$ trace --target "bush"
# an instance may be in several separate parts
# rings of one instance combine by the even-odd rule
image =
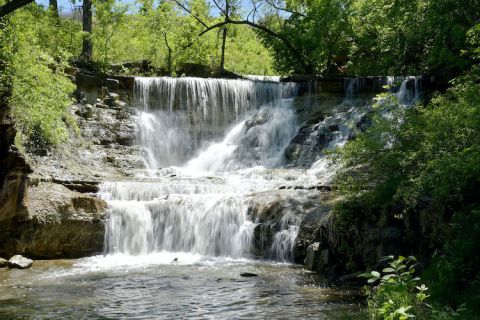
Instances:
[[[66,111],[72,100],[70,96],[76,86],[67,77],[64,72],[69,55],[66,50],[58,46],[51,46],[53,35],[58,29],[52,21],[49,13],[32,5],[24,10],[20,10],[10,17],[7,25],[0,32],[0,48],[11,53],[5,56],[3,61],[9,79],[11,94],[9,100],[12,114],[15,118],[18,131],[17,142],[21,145],[35,147],[43,147],[57,144],[68,137],[66,124],[63,120],[67,115]],[[42,37],[45,33],[50,33],[49,37]]]
[[[440,320],[455,319],[464,319],[466,310],[462,305],[455,310],[448,307],[438,308],[426,303],[430,300],[429,289],[425,284],[420,284],[420,278],[415,275],[416,258],[412,256],[408,257],[399,256],[397,259],[392,256],[384,257],[382,262],[387,264],[387,267],[382,270],[382,272],[374,271],[360,275],[360,277],[368,278],[368,284],[377,284],[375,288],[367,287],[366,290],[368,301],[368,312],[372,320],[381,319],[390,320],[425,319],[436,319]]]
[[[380,272],[374,271],[368,273],[362,274],[361,277],[368,278],[368,283],[378,283],[377,287],[373,289],[367,288],[368,302],[368,308],[371,319],[400,320],[404,320],[412,318],[423,319],[427,319],[429,313],[428,306],[425,301],[429,296],[427,293],[428,289],[424,284],[418,285],[420,278],[415,276],[415,268],[416,259],[413,257],[406,257],[401,256],[396,259],[391,255],[382,259],[389,265]]]

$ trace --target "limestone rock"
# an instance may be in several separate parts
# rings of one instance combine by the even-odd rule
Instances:
[[[111,107],[115,107],[115,102],[119,100],[119,95],[115,93],[110,92],[109,91],[103,101],[105,104]]]
[[[117,109],[122,109],[126,108],[127,104],[123,101],[119,100],[117,100],[113,102],[112,108]]]
[[[8,255],[14,253],[19,253],[38,258],[82,257],[103,251],[104,231],[104,224],[103,220],[106,207],[106,203],[99,199],[80,193],[72,191],[59,184],[42,182],[35,186],[29,186],[25,201],[28,217],[25,219],[12,221],[10,235],[0,250],[3,255]]]
[[[305,260],[309,246],[311,245],[314,240],[316,231],[324,222],[326,218],[331,212],[331,206],[325,204],[321,204],[320,206],[311,210],[307,212],[301,223],[297,237],[295,241],[294,250],[294,262],[301,263]]]
[[[308,246],[307,251],[306,249],[305,267],[309,270],[314,270],[318,257],[320,247],[320,243],[319,242],[315,242]]]
[[[30,268],[33,264],[33,260],[27,258],[22,256],[23,255],[15,255],[8,260],[8,267],[10,268],[25,269]]]
[[[259,112],[246,121],[245,124],[247,128],[248,129],[249,129],[255,126],[262,125],[269,121],[270,117],[271,117],[269,112],[264,110]]]
[[[115,79],[107,78],[105,81],[105,86],[110,90],[115,90],[119,88],[119,81]]]

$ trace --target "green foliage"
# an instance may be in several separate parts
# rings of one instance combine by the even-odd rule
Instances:
[[[442,209],[449,204],[460,204],[476,185],[480,176],[480,143],[477,138],[480,133],[480,96],[478,92],[478,71],[473,70],[469,75],[456,80],[455,85],[445,94],[434,97],[431,103],[425,107],[419,106],[408,109],[402,108],[397,105],[394,97],[388,94],[381,95],[372,115],[372,126],[345,147],[342,153],[342,161],[345,168],[338,177],[337,182],[341,189],[352,198],[360,197],[363,202],[387,207],[393,203],[401,203],[404,211],[413,208],[420,203],[421,198],[427,197],[432,204]],[[384,116],[387,109],[389,116]]]
[[[199,38],[198,35],[204,28],[193,15],[197,17],[206,23],[213,24],[220,21],[220,18],[211,15],[208,4],[203,0],[195,0],[189,1],[189,6],[192,10],[192,14],[185,14],[174,6],[172,2],[161,2],[157,5],[152,1],[140,1],[140,9],[138,13],[128,13],[128,7],[113,0],[95,2],[93,30],[94,59],[101,62],[104,66],[121,62],[148,60],[152,62],[154,66],[163,69],[168,74],[172,74],[180,66],[185,63],[195,63],[217,67],[220,62],[221,35],[219,30],[212,30]],[[226,68],[236,72],[250,74],[272,74],[272,59],[268,51],[261,43],[254,31],[244,26],[229,26],[226,50]]]
[[[259,32],[265,45],[270,48],[274,59],[274,68],[282,74],[297,73],[308,73],[315,72],[323,74],[330,74],[336,70],[333,61],[335,56],[348,55],[348,37],[350,33],[350,25],[348,21],[348,9],[350,1],[346,0],[315,0],[307,2],[306,9],[303,14],[291,14],[288,18],[278,17],[272,17],[265,19],[264,23],[274,30],[298,49],[305,63],[312,70],[307,70],[282,40],[272,37],[267,34]],[[303,2],[293,2],[289,5],[295,9],[301,10]]]
[[[112,38],[120,25],[125,22],[125,14],[128,9],[127,5],[116,3],[116,0],[100,0],[94,1],[96,21],[95,27],[93,30],[93,41],[97,44],[95,48],[100,61],[106,64],[109,60],[109,56]]]
[[[428,303],[430,299],[430,289],[424,284],[420,284],[421,279],[417,277],[415,267],[416,263],[416,258],[412,256],[408,257],[399,256],[397,259],[393,256],[384,257],[382,262],[388,265],[381,272],[373,271],[360,275],[359,277],[367,278],[369,284],[375,284],[377,287],[367,287],[366,291],[368,299],[368,312],[371,320],[375,320],[379,319],[390,320],[425,319],[449,320],[458,319],[464,319],[467,309],[461,306],[455,310],[447,307],[439,308],[433,306]]]
[[[439,303],[460,308],[467,307],[467,312],[463,317],[474,319],[476,315],[480,314],[480,275],[477,268],[480,264],[480,258],[478,254],[480,251],[480,204],[477,204],[471,209],[455,213],[452,219],[451,226],[452,230],[446,242],[444,250],[435,255],[431,264],[424,274],[424,278],[429,282],[432,289],[432,298]]]
[[[30,6],[24,10],[20,10],[10,17],[7,25],[0,32],[0,46],[2,50],[9,53],[3,59],[10,82],[11,93],[9,103],[19,131],[18,142],[27,146],[40,147],[47,145],[54,145],[67,138],[66,123],[62,120],[66,115],[66,109],[71,102],[70,94],[74,91],[74,85],[64,74],[65,62],[69,55],[67,48],[63,47],[65,34],[59,31],[60,27],[50,14],[34,6]]]
[[[399,256],[396,260],[393,256],[384,257],[384,260],[388,266],[381,271],[383,272],[374,271],[360,275],[368,279],[368,284],[379,283],[375,289],[367,289],[369,314],[371,319],[400,320],[405,320],[414,318],[419,319],[428,319],[429,310],[425,300],[430,296],[427,294],[428,288],[423,284],[419,285],[420,278],[415,276],[415,267],[416,259],[413,257],[407,257]]]
[[[480,311],[480,277],[478,272],[480,244],[480,188],[480,97],[479,93],[480,69],[476,65],[466,74],[452,81],[452,87],[443,94],[438,94],[425,106],[418,105],[408,108],[400,107],[394,95],[386,93],[379,96],[371,114],[372,126],[345,146],[341,154],[342,169],[336,179],[336,184],[345,197],[337,209],[341,225],[360,224],[365,221],[378,222],[375,212],[384,212],[383,220],[392,220],[410,215],[417,215],[419,211],[429,212],[446,232],[439,236],[444,247],[437,246],[437,252],[425,275],[425,279],[431,288],[432,304],[446,304],[447,307],[431,309],[431,317],[435,319],[474,318]],[[467,49],[475,58],[478,53],[478,26],[468,32],[471,46]],[[391,312],[402,306],[416,307],[412,304],[404,305],[390,304],[389,299],[376,304],[374,309],[385,308]],[[436,224],[425,227],[423,238],[434,237]],[[465,304],[468,309],[459,315]]]
[[[292,14],[272,14],[264,19],[263,23],[281,35],[296,47],[307,65],[317,72],[325,75],[334,73],[338,67],[341,72],[356,75],[416,74],[429,74],[446,83],[472,65],[472,60],[463,53],[467,45],[468,31],[480,20],[480,2],[476,0],[457,1],[453,0],[405,0],[401,1],[381,0],[323,0],[301,1],[284,1],[288,10],[294,10]],[[299,60],[283,42],[265,34],[261,34],[264,42],[271,50],[274,57],[275,68],[282,73],[301,72],[308,72]]]

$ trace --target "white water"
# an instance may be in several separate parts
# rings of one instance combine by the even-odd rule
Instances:
[[[196,152],[210,142],[220,138],[224,135],[226,129],[244,119],[246,115],[266,104],[297,96],[297,86],[292,83],[280,83],[244,80],[209,79],[193,78],[173,78],[163,77],[151,78],[139,77],[135,79],[134,92],[135,105],[140,109],[140,120],[138,128],[140,144],[144,147],[146,164],[149,168],[154,169],[176,165],[181,165],[193,157]]]
[[[182,78],[136,78],[134,95],[138,112],[138,140],[143,150],[147,170],[133,181],[103,183],[100,196],[109,202],[110,210],[106,235],[106,251],[114,261],[148,256],[183,263],[205,257],[250,258],[254,231],[259,222],[250,216],[254,195],[289,186],[326,184],[334,176],[336,168],[324,151],[318,153],[311,169],[282,169],[284,151],[299,130],[293,105],[297,89],[296,84],[241,80]],[[314,140],[328,128],[336,127],[328,137],[324,150],[333,150],[344,145],[369,107],[357,107],[353,99],[364,84],[355,80],[347,84],[345,102],[330,116],[318,123],[310,138]],[[278,224],[278,228],[264,257],[282,261],[291,261],[294,243],[302,217],[287,210]],[[417,78],[403,78],[397,92],[398,100],[410,103],[419,97]],[[387,78],[383,84],[393,85],[399,79]],[[414,92],[406,85],[414,80]]]
[[[215,256],[236,258],[249,257],[253,232],[257,222],[252,220],[248,213],[253,193],[277,189],[287,181],[281,177],[269,176],[264,173],[269,168],[279,167],[282,163],[284,150],[298,130],[292,103],[297,91],[296,84],[241,80],[182,78],[136,78],[135,83],[134,97],[139,113],[137,126],[138,136],[148,170],[135,181],[103,183],[100,196],[108,201],[110,208],[106,237],[106,249],[109,254],[132,256],[156,255],[171,258],[173,253],[180,260],[190,255]],[[282,222],[280,233],[283,240],[274,240],[268,256],[274,259],[286,260],[291,258],[291,251],[298,227],[299,221]]]

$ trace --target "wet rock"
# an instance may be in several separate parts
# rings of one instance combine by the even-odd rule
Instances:
[[[310,270],[314,270],[315,266],[317,262],[319,252],[320,244],[319,242],[315,242],[308,246],[308,247],[306,251],[306,256],[304,264],[306,269]]]
[[[306,214],[301,223],[297,237],[295,241],[294,250],[294,261],[298,263],[302,263],[305,259],[307,255],[308,248],[314,241],[316,232],[318,228],[326,222],[326,219],[331,212],[331,207],[325,204],[311,210]]]
[[[28,174],[32,172],[30,165],[22,154],[16,148],[14,142],[16,133],[14,123],[4,113],[6,109],[0,108],[0,230],[4,231],[8,231],[12,219],[16,217],[24,217],[25,213],[22,208],[23,197],[26,186],[26,181]],[[0,232],[0,243],[4,243],[4,236],[5,232]]]
[[[117,100],[115,101],[111,104],[111,108],[115,110],[119,110],[124,109],[127,107],[127,103],[122,101],[123,100]]]
[[[247,130],[252,128],[253,127],[261,125],[266,123],[270,119],[270,115],[268,111],[263,111],[259,112],[251,118],[246,121],[245,124],[247,128]]]
[[[97,75],[91,75],[83,73],[77,73],[76,76],[76,82],[78,86],[85,87],[99,87],[103,85],[103,80],[101,76]]]
[[[123,101],[119,100],[117,100],[113,102],[112,108],[117,109],[122,109],[126,108],[127,104]]]
[[[0,268],[4,268],[8,266],[8,260],[4,259],[5,258],[0,258]]]
[[[245,273],[241,273],[240,276],[243,277],[257,277],[258,275],[254,273],[244,272]]]
[[[86,119],[92,119],[95,113],[95,107],[90,104],[85,104],[83,108],[82,109],[81,116]]]
[[[8,260],[8,266],[9,268],[24,269],[30,268],[33,264],[33,260],[27,258],[22,256],[23,255],[15,255]]]
[[[315,271],[319,271],[325,269],[325,267],[329,265],[329,258],[330,256],[329,249],[322,249],[320,242],[315,242],[308,247],[305,262],[305,267],[309,270]]]
[[[330,131],[334,132],[339,131],[339,125],[337,124],[330,124],[332,125],[328,125],[330,126],[328,127]]]
[[[276,233],[282,230],[286,230],[291,226],[298,226],[307,211],[318,205],[318,193],[310,191],[298,190],[279,190],[257,193],[252,196],[251,202],[247,213],[252,221],[256,222],[252,243],[252,253],[256,256],[267,258],[272,258],[275,253],[271,250]]]
[[[96,103],[95,106],[96,108],[107,109],[110,107],[108,106],[102,102],[99,103]]]

